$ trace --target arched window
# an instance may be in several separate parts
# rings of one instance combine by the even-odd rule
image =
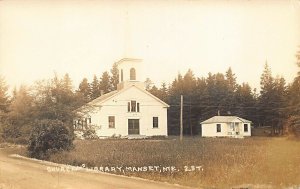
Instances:
[[[121,82],[123,82],[123,69],[121,69]]]
[[[134,68],[131,68],[130,71],[130,80],[136,80],[136,72]]]

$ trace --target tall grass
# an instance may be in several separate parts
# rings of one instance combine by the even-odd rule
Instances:
[[[180,171],[176,172],[132,172],[116,173],[131,176],[135,176],[154,180],[163,181],[197,187],[209,186],[214,187],[227,187],[245,184],[251,184],[279,186],[288,186],[300,184],[300,146],[300,142],[294,141],[288,141],[283,139],[277,140],[266,138],[252,138],[240,139],[218,138],[186,138],[181,143],[178,139],[160,140],[95,140],[75,141],[75,149],[69,152],[64,152],[51,156],[50,160],[55,162],[76,165],[80,165],[85,164],[87,167],[102,166],[114,167],[119,166],[127,167],[134,166],[138,167],[143,166],[153,166],[157,165],[162,167],[175,166]],[[203,166],[203,171],[198,171],[185,172],[184,166],[194,166]]]

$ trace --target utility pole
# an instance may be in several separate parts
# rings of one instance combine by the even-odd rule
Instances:
[[[190,133],[192,137],[193,135],[193,129],[192,131],[193,128],[191,122],[191,95],[189,98],[190,103],[189,106],[189,119]]]
[[[183,95],[181,95],[181,99],[180,112],[180,141],[182,141],[183,137]]]

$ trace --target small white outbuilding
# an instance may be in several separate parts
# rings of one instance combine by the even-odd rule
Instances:
[[[202,122],[201,123],[202,137],[233,137],[238,138],[240,137],[251,136],[251,121],[235,116],[215,116]]]

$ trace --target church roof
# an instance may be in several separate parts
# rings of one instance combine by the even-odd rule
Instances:
[[[117,65],[123,62],[127,62],[126,61],[130,62],[134,62],[139,63],[137,62],[142,62],[142,59],[134,58],[122,58],[121,60],[117,61]]]
[[[132,86],[125,88],[121,90],[116,90],[103,95],[95,99],[88,103],[89,105],[100,104],[119,94],[133,87],[134,87],[141,91],[150,96],[159,102],[166,107],[169,107],[169,105],[147,91],[136,86],[132,85]]]
[[[102,95],[99,97],[95,99],[90,102],[89,103],[89,104],[93,104],[104,101],[105,100],[109,98],[119,92],[116,90],[114,91],[112,91],[103,95]]]
[[[244,123],[251,123],[251,121],[235,116],[215,116],[202,122],[201,123],[201,124],[212,123],[228,123],[233,122],[237,119]]]

